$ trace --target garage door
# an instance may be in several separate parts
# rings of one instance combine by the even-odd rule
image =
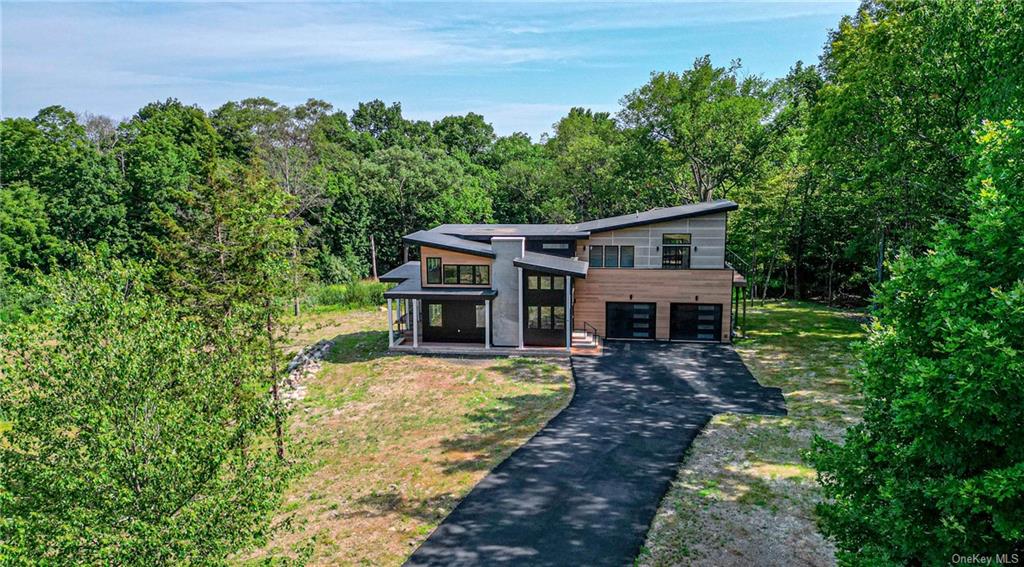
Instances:
[[[607,337],[612,338],[637,339],[655,339],[656,309],[656,303],[639,303],[607,302],[606,307],[606,321]]]
[[[673,303],[671,307],[670,320],[670,338],[674,340],[696,340],[719,341],[721,336],[722,318],[722,306],[718,304],[689,304]]]

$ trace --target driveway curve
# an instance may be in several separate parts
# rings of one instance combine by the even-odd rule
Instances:
[[[617,342],[609,341],[600,357],[574,357],[572,361],[577,390],[570,404],[534,437],[488,474],[414,553],[405,565],[484,565],[501,564],[543,566],[566,565],[632,565],[658,507],[694,437],[713,415],[724,412],[786,415],[780,389],[760,387],[731,346],[711,344]]]

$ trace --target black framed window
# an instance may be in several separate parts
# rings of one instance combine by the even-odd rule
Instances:
[[[564,277],[560,276],[553,276],[553,284],[552,289],[557,290],[564,290]]]
[[[428,284],[442,284],[442,269],[441,258],[437,257],[429,257],[426,259],[427,281]]]
[[[443,269],[444,279],[444,284],[454,285],[458,284],[458,265],[445,265]]]
[[[691,234],[664,234],[662,242],[662,269],[689,269],[690,265],[690,256]]]
[[[542,243],[542,249],[549,250],[567,250],[569,247],[569,243],[561,242],[556,242],[552,243]]]
[[[442,327],[443,325],[442,304],[429,303],[428,324],[431,327]]]
[[[603,261],[604,247],[595,245],[590,247],[589,263],[590,267],[594,267],[599,268],[604,266]]]
[[[619,266],[623,268],[634,268],[634,259],[635,251],[634,246],[621,246],[620,249]]]
[[[486,320],[485,305],[475,305],[475,323],[477,328],[486,328]]]
[[[444,283],[450,285],[490,285],[490,267],[486,265],[456,265],[446,264],[443,269],[444,277]]]
[[[538,277],[536,276],[527,276],[528,284],[528,289],[535,290],[539,288]]]
[[[528,328],[535,329],[539,329],[539,324],[540,318],[539,313],[540,309],[539,306],[532,305],[528,307]]]
[[[605,246],[604,263],[604,267],[609,268],[615,268],[619,267],[619,246],[610,246]]]

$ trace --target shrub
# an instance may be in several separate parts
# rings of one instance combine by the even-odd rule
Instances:
[[[346,285],[326,285],[314,286],[307,295],[306,304],[313,307],[332,308],[360,308],[380,306],[385,302],[383,294],[390,286],[384,283],[367,280],[359,280]]]
[[[943,226],[932,250],[923,256],[902,258],[893,265],[892,278],[877,290],[878,311],[863,351],[862,387],[866,403],[863,423],[850,429],[842,446],[817,438],[812,455],[827,500],[819,508],[821,528],[837,542],[840,562],[855,565],[950,564],[954,555],[1011,553],[1024,539],[1024,233],[1024,122],[987,124],[976,151],[973,210],[966,229]]]

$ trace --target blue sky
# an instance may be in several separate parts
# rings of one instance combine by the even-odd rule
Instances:
[[[363,100],[400,101],[408,118],[429,119],[472,111],[483,114],[501,135],[523,130],[536,138],[574,105],[615,112],[620,97],[643,84],[652,70],[684,70],[697,57],[709,52],[717,65],[740,59],[746,73],[772,78],[783,75],[797,59],[815,64],[829,33],[843,15],[855,13],[857,2],[598,3],[261,3],[20,3],[2,2],[2,76],[0,110],[4,116],[32,116],[45,105],[60,104],[75,110],[126,118],[147,102],[173,97],[211,109],[226,101],[262,95],[286,104],[297,104],[310,97],[323,98],[346,112]]]

